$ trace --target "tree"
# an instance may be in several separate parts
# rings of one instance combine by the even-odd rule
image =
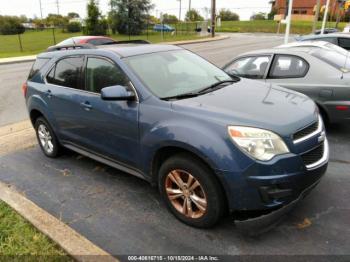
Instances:
[[[88,4],[87,5],[87,15],[85,33],[89,35],[105,35],[107,30],[106,22],[101,15],[100,10],[99,12],[98,2],[95,0],[89,0]]]
[[[48,14],[48,15],[45,19],[45,24],[48,26],[59,27],[63,27],[67,25],[68,23],[68,18],[61,15],[53,14]]]
[[[274,7],[269,14],[268,12],[268,20],[274,20],[274,16],[277,14],[277,11]]]
[[[164,15],[163,13],[163,23],[168,24],[174,24],[178,22],[178,20],[177,16],[165,13]]]
[[[219,13],[219,15],[222,21],[239,21],[239,15],[233,12],[228,9],[221,9]]]
[[[32,22],[35,26],[36,28],[43,29],[45,26],[45,20],[43,19],[37,18],[39,17],[34,17],[32,20]]]
[[[19,17],[13,16],[0,16],[0,34],[7,35],[17,34],[21,34],[25,32],[25,28],[24,27],[21,23],[21,19]]]
[[[147,22],[147,13],[154,7],[150,0],[110,0],[111,10],[109,14],[109,19],[112,30],[117,31],[122,34],[127,34],[138,35],[141,33]]]
[[[204,19],[199,13],[196,9],[192,9],[188,11],[187,12],[185,17],[185,21],[203,21]]]
[[[266,13],[258,12],[260,13],[253,14],[250,18],[250,20],[266,20]]]
[[[70,19],[75,18],[79,18],[80,17],[78,13],[73,12],[69,12],[67,15],[68,18]]]
[[[147,15],[146,18],[148,24],[158,24],[160,23],[160,19],[152,15]]]
[[[24,15],[22,15],[19,17],[19,21],[22,23],[27,23],[28,22],[28,18]]]
[[[73,33],[76,32],[80,32],[81,30],[81,24],[78,22],[70,22],[67,26],[67,32]]]

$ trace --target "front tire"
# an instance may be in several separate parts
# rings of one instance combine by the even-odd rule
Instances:
[[[40,117],[36,120],[35,125],[34,125],[38,142],[43,152],[47,157],[54,158],[58,156],[60,152],[60,146],[56,136],[53,130],[45,118],[41,117]]]
[[[214,226],[222,216],[225,210],[225,200],[223,191],[218,181],[211,170],[199,160],[187,154],[180,154],[166,160],[159,170],[159,187],[160,193],[168,208],[179,220],[191,226],[202,228],[208,228]]]

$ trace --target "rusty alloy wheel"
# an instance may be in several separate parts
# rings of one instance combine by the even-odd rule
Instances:
[[[180,213],[185,216],[189,218],[200,218],[206,213],[207,209],[207,198],[205,192],[202,187],[198,180],[189,173],[185,171],[176,169],[169,172],[166,178],[165,183],[165,189],[169,200],[175,209]]]

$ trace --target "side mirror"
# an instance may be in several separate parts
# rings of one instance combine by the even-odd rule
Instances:
[[[118,85],[114,86],[111,86],[101,89],[101,98],[104,100],[126,101],[130,101],[135,100],[136,97],[134,93],[128,90],[128,88],[124,86]]]

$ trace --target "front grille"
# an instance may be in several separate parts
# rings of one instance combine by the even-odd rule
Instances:
[[[297,140],[306,136],[316,131],[318,127],[319,122],[317,120],[316,122],[304,128],[297,132],[293,135],[293,140]]]
[[[310,151],[301,155],[303,161],[306,166],[314,163],[318,161],[323,157],[324,153],[324,143],[323,143],[318,146]]]

